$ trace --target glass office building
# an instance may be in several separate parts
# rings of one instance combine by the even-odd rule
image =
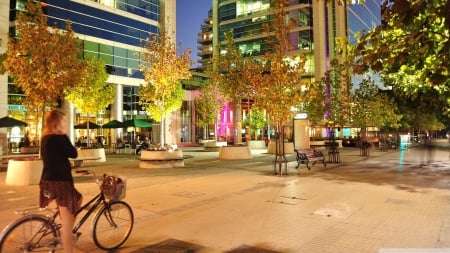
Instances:
[[[176,0],[94,0],[90,1],[72,0],[45,0],[42,5],[44,12],[48,17],[48,23],[63,29],[67,20],[72,21],[72,26],[77,38],[83,42],[83,57],[94,57],[104,61],[109,75],[107,82],[112,83],[116,86],[115,102],[109,107],[102,111],[95,117],[91,116],[91,121],[95,120],[101,125],[113,119],[122,121],[134,118],[149,118],[138,103],[137,93],[139,85],[143,83],[143,76],[140,70],[137,51],[141,48],[140,43],[152,34],[158,34],[161,27],[166,26],[169,30],[176,31],[176,24],[168,20],[175,20],[176,10]],[[0,115],[11,115],[26,122],[31,115],[22,104],[23,96],[11,80],[3,74],[0,78]],[[1,50],[5,51],[8,34],[15,34],[14,22],[18,12],[24,10],[26,0],[0,0],[1,11],[0,20],[1,37],[3,41]],[[77,112],[75,107],[68,110],[73,125],[88,119],[87,115],[83,115]],[[114,135],[109,137],[112,143],[116,137],[128,136],[129,130],[125,129],[123,133],[118,129]],[[32,124],[28,130],[32,131],[34,135],[38,135],[41,130]],[[74,139],[80,135],[85,135],[85,132],[75,131],[71,134]],[[94,134],[105,134],[99,131]],[[129,138],[134,140],[134,135]],[[134,134],[136,130],[131,130]]]
[[[340,41],[354,42],[354,34],[362,30],[367,30],[379,24],[381,15],[379,4],[374,0],[369,0],[362,3],[349,4],[345,1],[333,0],[289,0],[286,9],[288,16],[296,20],[295,27],[291,30],[290,39],[292,50],[289,54],[294,55],[298,54],[306,58],[306,62],[304,78],[311,82],[321,79],[330,68],[330,59],[335,58],[340,58]],[[224,40],[224,33],[232,30],[236,44],[244,56],[255,56],[262,55],[265,51],[270,50],[269,45],[265,44],[265,36],[262,24],[271,20],[270,8],[274,1],[268,0],[213,0],[213,38],[219,38],[214,41],[215,45]],[[328,87],[327,90],[338,89],[340,87]]]

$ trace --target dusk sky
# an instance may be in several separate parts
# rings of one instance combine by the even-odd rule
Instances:
[[[208,12],[211,8],[212,4],[212,0],[176,0],[177,8],[177,14],[176,23],[177,29],[177,43],[181,43],[183,51],[190,47],[192,51],[191,58],[195,63],[193,67],[197,65],[197,52],[197,45],[198,33],[201,31],[199,27],[203,24],[203,20],[208,17]]]

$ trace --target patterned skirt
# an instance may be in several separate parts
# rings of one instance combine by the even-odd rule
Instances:
[[[75,189],[73,182],[65,181],[57,181],[41,180],[40,185],[40,207],[43,208],[48,206],[54,198],[59,206],[67,207],[74,215],[79,208],[80,208],[82,199],[82,195]],[[45,192],[49,193],[52,198],[47,197],[48,194],[44,194]]]

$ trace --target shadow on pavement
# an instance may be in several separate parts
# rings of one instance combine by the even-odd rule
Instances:
[[[252,246],[244,245],[243,245],[239,247],[238,248],[227,251],[224,253],[280,253],[282,252],[270,250]]]
[[[203,249],[203,246],[183,241],[175,239],[168,239],[152,245],[149,245],[142,248],[133,251],[130,253],[194,253],[199,251]]]

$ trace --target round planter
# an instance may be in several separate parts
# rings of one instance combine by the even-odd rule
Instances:
[[[105,148],[93,148],[91,149],[82,149],[78,150],[78,157],[76,158],[98,158],[100,159],[93,160],[89,160],[83,161],[87,163],[90,162],[106,162]]]
[[[250,148],[251,149],[264,149],[266,148],[266,144],[264,140],[250,140],[246,142],[248,143],[247,144]]]
[[[39,159],[15,160],[12,159],[8,161],[8,165],[6,177],[6,185],[17,185],[21,186],[30,185],[35,185],[39,184],[43,168],[43,161]]]
[[[184,166],[184,162],[182,150],[168,151],[164,151],[160,150],[156,151],[150,150],[141,151],[140,159],[139,168],[165,168],[182,167]]]
[[[222,146],[219,151],[219,159],[226,160],[235,160],[246,159],[250,159],[252,158],[251,151],[249,147],[250,146],[243,145],[241,146]]]
[[[35,154],[39,153],[39,148],[37,147],[21,147],[20,149],[20,153],[23,154]]]

